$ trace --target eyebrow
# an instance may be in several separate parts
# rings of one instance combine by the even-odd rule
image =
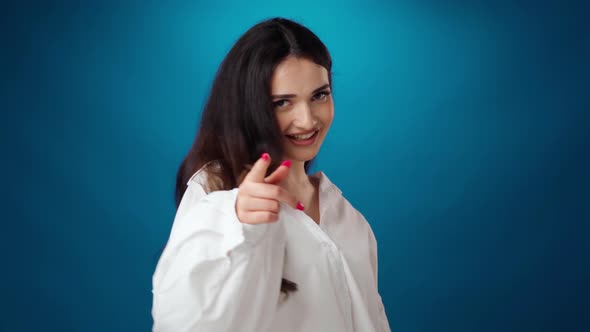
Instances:
[[[287,99],[296,97],[296,95],[294,94],[281,94],[279,95],[271,95],[272,99]],[[312,91],[312,94],[314,94],[331,86],[329,85],[331,84],[326,84]]]

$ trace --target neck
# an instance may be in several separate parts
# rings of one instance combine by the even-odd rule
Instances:
[[[286,188],[291,190],[298,191],[302,190],[310,185],[311,183],[307,174],[306,174],[303,161],[296,161],[292,160],[292,162],[287,178],[283,182]]]

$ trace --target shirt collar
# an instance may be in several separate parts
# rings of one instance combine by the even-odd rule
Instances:
[[[311,175],[311,177],[319,180],[319,191],[321,192],[325,192],[334,191],[339,193],[340,194],[342,193],[340,189],[330,181],[328,177],[326,176],[324,172],[320,171],[317,172]]]

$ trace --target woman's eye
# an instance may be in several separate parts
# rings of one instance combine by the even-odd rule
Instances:
[[[273,105],[276,109],[276,107],[283,107],[287,105],[288,101],[286,100],[279,100],[274,102],[273,101]]]
[[[313,98],[316,100],[320,100],[322,101],[326,99],[329,94],[329,92],[327,91],[323,91],[316,93]]]

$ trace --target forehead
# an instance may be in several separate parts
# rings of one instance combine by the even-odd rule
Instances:
[[[288,57],[277,66],[273,74],[271,84],[272,94],[306,94],[323,85],[329,83],[328,72],[324,67],[304,58]]]

